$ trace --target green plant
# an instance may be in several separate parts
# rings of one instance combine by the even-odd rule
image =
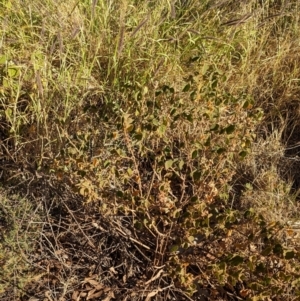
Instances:
[[[44,193],[35,188],[42,181],[51,187],[68,187],[77,196],[82,197],[82,211],[89,210],[86,217],[77,219],[76,227],[90,218],[96,223],[97,218],[112,220],[117,216],[126,217],[130,240],[149,262],[145,269],[148,279],[138,279],[124,298],[138,296],[139,280],[147,283],[146,299],[167,293],[160,287],[161,282],[191,297],[200,290],[209,290],[213,301],[224,287],[239,297],[257,301],[280,296],[291,301],[298,293],[298,251],[285,243],[283,224],[296,217],[297,173],[288,167],[297,160],[296,151],[290,156],[290,149],[298,149],[299,107],[296,101],[299,90],[298,44],[299,28],[299,8],[297,2],[259,1],[149,1],[55,1],[1,1],[1,26],[0,94],[1,179],[9,186],[32,188],[34,195]],[[13,228],[4,241],[14,247],[13,239],[20,229],[14,223],[15,216],[12,220]],[[6,203],[11,216],[20,214]],[[156,267],[162,267],[155,277],[149,276]],[[14,263],[6,265],[5,271],[12,271]],[[7,283],[11,282],[11,272],[6,272]],[[71,279],[62,279],[60,283],[72,283]],[[65,202],[61,201],[57,207],[61,208]],[[142,245],[147,253],[139,250]]]

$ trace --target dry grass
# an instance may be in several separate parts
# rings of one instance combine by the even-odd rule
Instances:
[[[38,239],[33,235],[30,240],[37,242],[34,250],[36,257],[31,262],[38,272],[23,289],[15,288],[15,296],[28,300],[34,296],[46,296],[50,300],[89,300],[95,298],[134,300],[164,300],[180,298],[187,300],[222,300],[229,297],[253,300],[277,299],[296,300],[299,272],[297,267],[299,255],[297,242],[287,248],[282,226],[291,220],[297,220],[299,180],[299,76],[299,5],[297,1],[201,1],[136,1],[132,0],[112,1],[20,1],[5,0],[0,3],[0,163],[1,181],[8,192],[18,192],[34,208],[43,207],[43,228]]]
[[[35,278],[34,270],[31,265],[32,256],[31,252],[36,252],[36,245],[42,226],[39,208],[34,209],[28,200],[17,196],[11,195],[8,197],[3,189],[1,187],[0,200],[0,225],[1,229],[0,244],[0,260],[1,264],[0,281],[0,295],[4,297],[8,289],[11,291],[11,298],[18,298],[19,294],[30,281]]]

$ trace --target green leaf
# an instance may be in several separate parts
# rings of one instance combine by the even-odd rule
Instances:
[[[116,193],[117,197],[118,197],[122,198],[124,195],[122,191],[118,190]]]
[[[152,123],[153,125],[158,126],[159,126],[159,121],[155,118],[153,118]]]
[[[241,151],[239,154],[239,155],[241,158],[245,158],[248,154],[248,152],[246,151]]]
[[[170,113],[171,117],[172,116],[177,112],[177,109],[175,108],[173,108]]]
[[[210,146],[211,139],[212,138],[208,137],[204,144],[204,146]]]
[[[194,181],[199,181],[201,177],[201,171],[197,170],[192,173],[192,177]]]
[[[130,168],[128,168],[127,171],[128,175],[131,176],[133,175],[133,170]]]
[[[225,261],[223,261],[219,263],[218,266],[221,270],[225,271],[227,267],[227,265]]]
[[[149,89],[148,88],[147,86],[144,86],[143,91],[143,95],[146,95],[147,94]]]
[[[190,88],[190,84],[188,84],[183,88],[182,92],[188,92]]]
[[[7,72],[9,77],[13,78],[18,76],[19,74],[19,68],[18,70],[17,66],[9,66]]]
[[[175,92],[174,88],[167,85],[163,85],[162,89],[164,93],[169,92],[173,94]]]
[[[111,162],[108,160],[104,162],[104,168],[108,167],[109,166]]]
[[[134,226],[137,230],[139,230],[143,229],[143,224],[141,222],[137,221],[135,221]]]
[[[179,248],[179,245],[172,245],[170,248],[170,252],[177,252]]]
[[[214,125],[210,127],[210,131],[217,131],[219,128],[219,124],[214,124]]]
[[[273,249],[274,254],[281,255],[283,252],[283,248],[281,244],[276,244]]]
[[[192,202],[197,202],[198,201],[198,197],[197,196],[193,196],[190,200]]]
[[[197,95],[197,91],[194,91],[190,93],[190,98],[193,102],[195,100]]]
[[[172,217],[175,218],[179,218],[181,214],[181,209],[177,209],[172,212]]]
[[[228,135],[233,133],[235,130],[235,125],[231,124],[233,125],[230,125],[223,130],[227,133],[225,134],[229,134]]]
[[[250,105],[250,104],[249,100],[247,100],[243,103],[243,107],[242,105],[243,109],[247,109]]]
[[[195,149],[192,153],[192,159],[194,159],[198,157],[198,151],[196,150]]]
[[[285,251],[284,257],[286,258],[284,259],[290,260],[288,259],[293,259],[295,256],[295,252],[291,250],[287,251]]]
[[[182,169],[184,165],[184,161],[182,160],[180,160],[179,163],[179,170],[183,170]]]
[[[134,137],[136,140],[141,141],[143,137],[143,133],[141,132],[137,132],[139,131],[135,132]]]
[[[157,97],[158,96],[162,93],[164,92],[160,90],[156,90],[158,91],[155,91],[155,96]]]
[[[203,66],[201,70],[201,74],[203,75],[206,75],[207,71],[210,69],[210,65],[206,65],[208,64],[204,65]]]
[[[185,113],[184,115],[185,119],[189,121],[189,122],[193,122],[193,118],[192,114],[187,114]]]
[[[126,127],[125,128],[127,132],[131,132],[134,128],[134,125],[130,125]]]
[[[6,55],[2,55],[1,57],[0,55],[0,64],[6,64],[6,63],[8,59]]]
[[[218,84],[218,79],[213,79],[215,80],[211,80],[211,87],[214,91],[215,90]]]
[[[237,255],[235,256],[230,259],[230,263],[234,266],[240,265],[240,264],[244,262],[244,258],[239,255]]]
[[[6,114],[7,119],[11,120],[12,116],[12,109],[11,108],[7,108],[5,111],[5,116]]]
[[[221,154],[225,152],[226,152],[226,148],[220,147],[218,148],[217,148],[216,152],[218,153],[216,154]]]
[[[160,136],[160,137],[164,136],[165,132],[167,127],[164,125],[160,125],[157,130],[157,131]]]
[[[184,249],[187,249],[191,246],[189,244],[185,242],[186,243],[184,243],[180,246]]]
[[[252,191],[253,189],[253,187],[251,183],[246,183],[245,185],[246,189]],[[249,209],[254,213],[254,209],[252,208]]]
[[[165,163],[165,167],[167,170],[172,167],[174,161],[172,160],[167,160]]]
[[[201,57],[199,56],[194,56],[196,57],[191,57],[190,60],[192,62],[198,61]]]
[[[192,243],[195,241],[195,237],[193,236],[189,236],[188,239],[189,242]]]
[[[257,291],[261,289],[262,288],[262,284],[257,282],[253,282],[248,284],[249,288],[255,291]],[[250,300],[256,301],[261,300],[263,299],[259,299],[255,297]]]
[[[266,272],[266,268],[264,264],[263,263],[259,263],[256,268],[256,272],[259,273],[265,273]]]
[[[273,247],[272,246],[268,246],[270,247],[266,247],[263,251],[262,249],[261,255],[266,256],[267,256],[272,253]]]
[[[248,209],[250,210],[245,211],[244,216],[246,219],[251,218],[255,215],[253,208]]]

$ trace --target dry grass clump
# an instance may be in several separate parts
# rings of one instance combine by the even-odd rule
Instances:
[[[284,166],[285,160],[285,148],[281,140],[281,133],[274,129],[272,133],[265,138],[261,138],[253,144],[252,150],[252,154],[246,158],[239,169],[240,176],[236,176],[234,185],[236,190],[240,189],[244,189],[243,193],[240,191],[239,199],[233,201],[237,203],[236,206],[240,206],[246,208],[252,207],[259,212],[269,221],[278,221],[285,223],[297,214],[297,205],[295,201],[296,194],[292,189],[292,181],[283,171],[288,172],[287,166]]]
[[[0,198],[0,255],[0,261],[1,265],[0,276],[0,296],[4,297],[9,292],[12,298],[18,298],[20,293],[29,282],[35,277],[34,270],[31,264],[31,252],[36,252],[37,240],[40,234],[41,228],[41,220],[38,208],[34,209],[31,204],[27,199],[14,195],[7,196],[7,194],[1,187]]]
[[[1,2],[0,109],[0,140],[1,180],[5,185],[27,195],[31,203],[43,205],[44,226],[41,232],[36,268],[44,270],[40,278],[43,284],[38,289],[32,280],[23,290],[23,298],[46,295],[47,299],[77,300],[101,298],[131,300],[166,300],[174,298],[208,300],[238,299],[257,300],[281,298],[292,301],[298,293],[299,272],[298,267],[299,252],[296,245],[287,247],[281,234],[283,224],[295,217],[295,193],[299,187],[298,152],[299,107],[296,101],[299,90],[299,9],[297,1],[152,1],[123,0],[119,1],[14,1],[6,0]]]
[[[299,27],[298,4],[286,1],[279,3],[273,3],[269,2],[259,8],[260,13],[248,23],[257,24],[257,34],[251,35],[249,41],[253,38],[255,43],[247,42],[247,49],[248,56],[243,66],[247,68],[241,75],[242,80],[236,82],[244,83],[251,92],[256,102],[264,111],[264,118],[257,131],[257,139],[252,149],[252,153],[241,166],[242,172],[239,172],[242,186],[249,182],[250,190],[246,189],[241,201],[245,205],[251,207],[260,212],[269,220],[285,222],[298,218],[297,210],[298,204],[294,201],[298,198],[299,188],[299,179],[298,148],[299,138],[298,134],[299,120],[299,108],[296,99],[299,92],[298,83],[299,73],[298,62],[298,39]]]

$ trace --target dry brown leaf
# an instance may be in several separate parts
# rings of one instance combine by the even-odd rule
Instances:
[[[241,297],[245,298],[249,296],[252,291],[248,289],[243,289],[239,292],[241,296]]]
[[[102,300],[105,301],[109,301],[113,298],[114,300],[115,298],[113,291],[110,291],[105,299]]]
[[[60,250],[56,250],[55,253],[56,255],[60,255],[64,253],[64,250],[62,249],[58,249]]]
[[[50,291],[46,291],[45,294],[45,296],[48,300],[53,301],[53,299],[52,299]]]
[[[147,295],[147,296],[145,300],[146,301],[152,300],[150,299],[157,294],[159,290],[155,290],[151,292]]]
[[[104,285],[93,279],[93,277],[89,278],[85,278],[83,283],[85,284],[89,284],[94,288],[97,290],[100,290],[104,288]]]
[[[91,296],[98,290],[95,289],[93,289],[89,291],[87,295],[87,298],[86,299],[88,300],[93,298]]]
[[[79,301],[80,299],[80,292],[78,291],[73,291],[72,295],[71,299],[72,297],[72,301]]]
[[[118,273],[114,268],[115,267],[111,267],[109,268],[110,272],[111,272],[115,274],[119,274]]]
[[[103,291],[96,291],[96,290],[92,293],[94,294],[90,294],[89,292],[87,299],[85,300],[88,300],[100,297],[103,293]]]

